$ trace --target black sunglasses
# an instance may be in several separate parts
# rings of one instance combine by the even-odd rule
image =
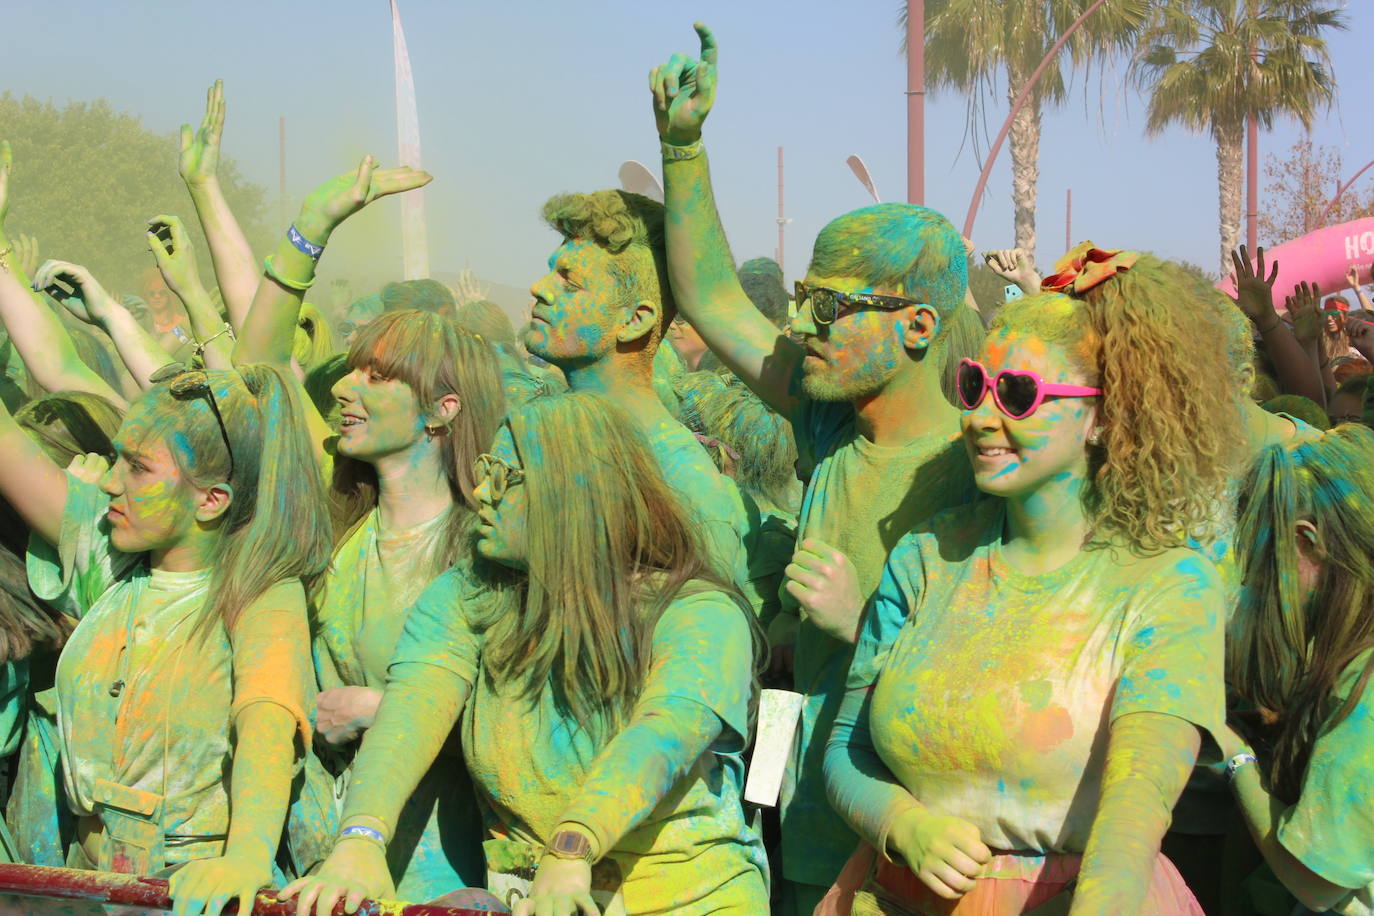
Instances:
[[[865,308],[893,311],[909,306],[923,304],[913,300],[894,296],[866,293],[846,293],[824,287],[807,287],[802,281],[796,281],[794,298],[797,313],[800,313],[806,303],[810,302],[812,318],[817,325],[829,325],[845,315]]]
[[[190,370],[182,363],[171,363],[150,374],[149,381],[155,384],[170,381],[169,390],[173,397],[182,400],[198,397],[205,397],[219,427],[229,460],[229,471],[225,482],[232,480],[235,466],[234,456],[225,424],[207,373],[201,370]]]

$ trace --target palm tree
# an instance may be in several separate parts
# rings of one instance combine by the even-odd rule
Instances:
[[[968,133],[975,138],[1004,71],[1007,102],[1013,101],[1053,44],[1093,0],[925,0],[925,75],[929,90],[952,89],[970,96]],[[1062,101],[1068,91],[1064,71],[1054,64],[1041,76],[1028,102],[1013,121],[1009,137],[1012,162],[1015,246],[1033,252],[1036,244],[1035,220],[1042,107]],[[1107,0],[1071,38],[1068,47],[1073,65],[1082,67],[1092,59],[1134,47],[1134,37],[1147,19],[1148,0]],[[897,18],[905,49],[906,3],[902,4]]]
[[[1331,102],[1335,90],[1323,30],[1347,28],[1344,13],[1320,0],[1169,0],[1158,7],[1141,38],[1134,78],[1149,94],[1147,133],[1157,134],[1175,122],[1195,131],[1209,131],[1216,144],[1219,198],[1220,257],[1223,275],[1230,272],[1230,255],[1240,240],[1245,120],[1251,112],[1267,130],[1280,115],[1292,116],[1309,128],[1317,111]]]

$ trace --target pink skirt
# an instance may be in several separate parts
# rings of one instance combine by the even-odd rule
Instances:
[[[874,848],[861,843],[815,911],[813,916],[850,916],[856,893],[864,890],[896,905],[881,912],[919,916],[1008,916],[1030,912],[1063,892],[1077,876],[1082,855],[1065,853],[1023,854],[996,851],[972,890],[956,900],[948,900],[935,894],[906,867],[878,860]],[[1156,859],[1148,894],[1139,912],[1167,916],[1205,916],[1203,911],[1175,867],[1161,852]]]

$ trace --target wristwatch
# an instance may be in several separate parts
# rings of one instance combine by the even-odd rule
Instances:
[[[553,835],[546,849],[546,853],[557,858],[569,860],[581,860],[591,864],[593,857],[593,852],[591,840],[581,832],[572,830],[560,830]]]

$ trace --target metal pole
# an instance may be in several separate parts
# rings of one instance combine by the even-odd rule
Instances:
[[[172,904],[165,879],[61,868],[3,864],[0,868],[0,897],[60,899],[83,904],[92,916],[105,912],[102,904],[170,911]],[[487,912],[465,908],[414,904],[382,904],[375,901],[363,901],[357,912],[358,916],[477,916]],[[273,891],[259,891],[252,910],[252,916],[294,916],[296,901],[278,902]],[[341,900],[333,910],[334,916],[343,916],[343,904]],[[236,901],[226,905],[225,913],[237,913]],[[84,912],[79,906],[68,908],[77,913]]]
[[[786,221],[784,211],[784,148],[779,145],[777,153],[778,191],[778,237],[777,260],[780,268],[785,269],[784,261],[785,241],[784,237]]]
[[[1345,192],[1368,170],[1374,166],[1374,159],[1355,173],[1351,178],[1342,185],[1338,185],[1336,192],[1318,218],[1317,223],[1321,224],[1337,204]]]
[[[962,235],[971,238],[979,205],[993,166],[1009,132],[1012,122],[1029,98],[1032,90],[1044,72],[1070,37],[1106,0],[1096,0],[1065,31],[1051,48],[1031,75],[1013,103],[1009,114],[991,148],[973,195],[965,221]]]
[[[1247,115],[1247,141],[1248,149],[1246,205],[1246,232],[1248,251],[1253,254],[1257,249],[1258,191],[1258,122],[1253,110]],[[1258,55],[1257,45],[1251,44],[1250,53],[1252,62],[1251,79],[1251,90],[1258,81],[1257,65]],[[1249,0],[1249,15],[1253,18],[1257,17],[1256,0]]]
[[[1067,252],[1073,248],[1072,231],[1072,188],[1066,190],[1066,225],[1065,246],[1064,251]]]
[[[924,0],[907,0],[907,30],[908,86],[906,91],[908,123],[908,203],[923,205],[925,201],[924,174],[925,106],[924,57]]]

